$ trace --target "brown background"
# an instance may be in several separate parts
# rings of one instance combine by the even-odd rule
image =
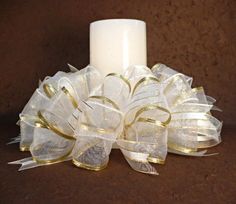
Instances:
[[[157,0],[120,1],[62,0],[18,1],[0,0],[0,117],[3,128],[1,136],[2,152],[0,156],[4,156],[2,160],[1,175],[0,203],[19,202],[43,202],[44,198],[51,202],[97,202],[112,201],[118,203],[157,203],[158,199],[163,202],[176,202],[197,203],[201,202],[228,203],[235,201],[235,160],[236,156],[233,150],[235,145],[234,129],[231,127],[235,124],[236,110],[235,106],[236,96],[236,73],[235,69],[236,59],[236,0],[177,0],[173,1]],[[174,155],[168,156],[167,163],[160,171],[162,175],[158,179],[137,173],[130,169],[119,152],[115,151],[111,157],[111,163],[108,169],[100,173],[93,173],[73,168],[68,163],[41,168],[17,174],[15,166],[7,166],[6,162],[29,155],[20,153],[15,145],[5,146],[6,142],[12,137],[17,135],[19,130],[14,125],[20,112],[37,86],[38,79],[42,79],[47,75],[53,75],[59,70],[67,70],[67,62],[81,69],[89,63],[89,52],[88,45],[89,23],[93,21],[108,18],[134,18],[146,21],[148,30],[148,65],[151,66],[158,62],[162,62],[194,78],[194,86],[203,85],[207,94],[213,96],[217,99],[217,104],[224,112],[216,114],[224,123],[226,128],[223,132],[224,141],[218,150],[223,156],[199,159],[178,157]],[[95,198],[89,196],[90,191]]]

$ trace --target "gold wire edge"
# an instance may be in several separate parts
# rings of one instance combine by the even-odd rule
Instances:
[[[144,77],[139,80],[135,85],[132,92],[132,96],[133,96],[137,88],[143,83],[149,81],[153,81],[159,83],[160,82],[157,78],[153,76],[154,77],[149,76],[148,77]]]
[[[218,141],[214,139],[209,139],[211,140],[203,141],[199,141],[198,144],[198,149],[204,149],[213,147],[218,145],[219,143],[220,145],[221,140]]]
[[[147,159],[147,160],[152,163],[163,164],[161,165],[165,164],[165,160],[161,159],[162,158],[157,158],[149,156]]]
[[[162,126],[165,126],[169,124],[171,120],[171,115],[170,111],[165,108],[162,107],[157,105],[147,105],[143,107],[138,110],[135,114],[135,116],[132,122],[125,125],[126,129],[127,128],[133,125],[136,121],[139,116],[144,112],[151,110],[156,110],[154,109],[160,110],[164,112],[168,113],[169,116],[168,117],[166,120],[167,121],[161,122],[163,121],[156,120],[149,118],[143,118],[139,120],[143,122],[148,122]]]
[[[166,126],[164,125],[163,124],[163,123],[157,120],[156,120],[149,118],[142,118],[140,117],[137,121],[137,122],[150,123],[157,126],[164,127]]]
[[[76,138],[72,136],[62,132],[56,127],[54,126],[56,125],[51,125],[46,119],[43,115],[41,111],[38,111],[38,116],[42,122],[42,127],[46,127],[48,129],[52,131],[58,135],[66,139],[71,140],[76,140]]]
[[[110,74],[106,75],[106,77],[112,76],[120,78],[122,81],[126,83],[126,84],[129,88],[129,94],[131,91],[131,85],[128,79],[127,79],[123,76],[121,74],[115,73],[108,73]]]
[[[44,159],[46,160],[39,159],[33,156],[32,157],[35,162],[36,160],[36,163],[41,164],[43,164],[48,165],[57,163],[65,161],[65,160],[71,153],[74,147],[74,144],[71,149],[65,154],[57,158],[48,160]]]
[[[115,102],[108,98],[104,96],[97,96],[93,95],[95,96],[90,96],[89,99],[98,99],[106,102],[112,105],[115,109],[120,110],[119,107]]]
[[[196,153],[198,150],[198,148],[192,148],[184,147],[180,145],[173,143],[169,143],[168,141],[168,148],[182,152],[187,154],[190,153]]]
[[[99,171],[106,168],[107,167],[107,163],[103,165],[99,166],[95,166],[83,163],[78,161],[74,158],[73,157],[72,162],[73,164],[78,167],[83,168],[88,170]]]
[[[45,93],[48,98],[52,98],[57,92],[56,89],[50,84],[46,83],[44,84],[43,85],[43,89]]]
[[[75,108],[77,108],[82,112],[78,107],[78,104],[76,100],[72,95],[73,94],[70,94],[69,90],[68,90],[64,87],[60,88],[62,89],[63,93],[67,94],[65,95],[68,96],[69,99],[74,107]]]
[[[23,152],[30,151],[30,146],[22,145],[20,145],[19,149],[21,149],[19,150]]]
[[[183,78],[181,78],[185,76],[181,73],[177,73],[177,74],[171,76],[167,79],[165,80],[168,80],[168,84],[167,85],[163,91],[164,94],[166,94],[166,92],[170,89],[171,85],[175,84],[176,81],[180,79],[183,81]]]

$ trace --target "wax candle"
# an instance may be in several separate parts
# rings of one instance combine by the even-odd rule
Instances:
[[[105,20],[101,20],[90,23],[90,64],[98,69],[104,76],[107,74],[112,72],[121,73],[130,65],[146,65],[146,25],[144,21],[131,19],[109,19]]]

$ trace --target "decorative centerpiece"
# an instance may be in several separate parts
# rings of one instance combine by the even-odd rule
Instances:
[[[30,151],[31,157],[9,163],[12,164],[21,164],[20,170],[71,160],[76,166],[92,170],[101,170],[107,166],[112,148],[120,149],[130,166],[137,171],[150,174],[157,175],[157,171],[150,163],[164,164],[168,152],[189,156],[207,156],[207,149],[221,142],[220,134],[222,123],[211,115],[211,110],[220,110],[213,105],[215,99],[205,95],[203,87],[191,88],[193,79],[162,64],[157,64],[150,69],[146,66],[146,25],[144,21],[128,19],[112,19],[94,22],[90,24],[90,65],[80,70],[70,65],[70,73],[58,71],[53,77],[47,77],[42,81],[21,113],[19,123],[21,131],[20,137],[15,138],[14,142],[20,142],[20,151]]]

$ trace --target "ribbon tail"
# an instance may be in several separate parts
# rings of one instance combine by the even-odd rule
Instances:
[[[136,171],[143,173],[154,175],[159,175],[159,174],[156,170],[148,161],[149,154],[136,152],[129,151],[124,149],[120,148],[125,158],[131,167]]]
[[[35,159],[32,158],[34,157],[28,157],[26,158],[10,162],[8,162],[8,164],[12,165],[10,164],[16,165],[14,164],[18,165],[22,165],[21,166],[18,170],[19,171],[21,171],[34,168],[37,167],[47,165],[51,164],[50,163],[46,164],[42,163],[38,163]],[[69,157],[65,159],[62,161],[66,161],[71,160],[71,157]]]
[[[211,110],[220,111],[218,112],[223,112],[223,110],[218,107],[214,105],[213,106]]]
[[[42,165],[40,164],[38,164],[35,160],[34,161],[32,157],[27,157],[29,158],[26,158],[18,160],[12,162],[8,162],[8,164],[18,164],[22,166],[17,170],[20,171],[25,170],[33,168],[40,166]]]
[[[20,126],[20,118],[16,123],[16,125]]]
[[[73,73],[78,71],[79,70],[70,64],[68,62],[67,64],[71,72]]]
[[[20,134],[19,136],[18,136],[10,139],[13,141],[8,142],[7,145],[18,143],[20,142],[21,138]]]

